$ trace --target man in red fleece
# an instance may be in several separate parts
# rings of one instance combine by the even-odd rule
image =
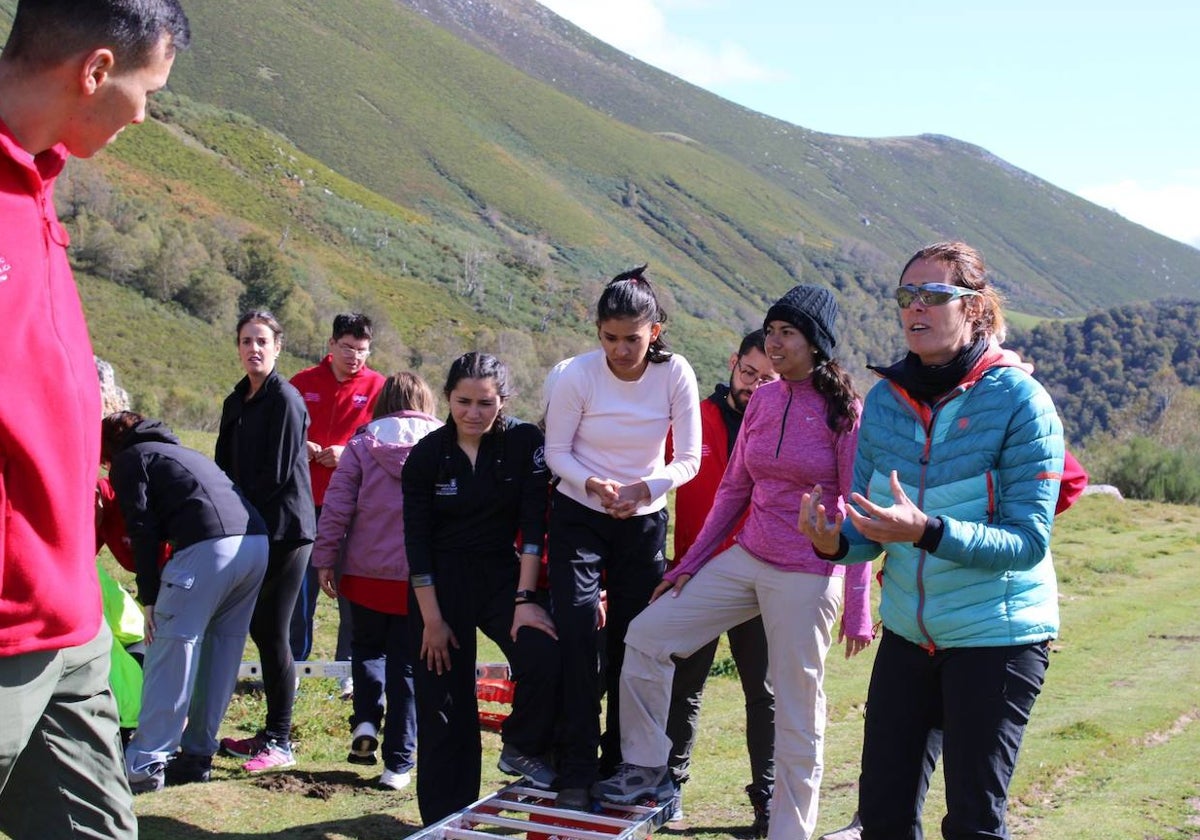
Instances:
[[[0,508],[5,512],[0,527],[0,831],[12,838],[135,838],[137,830],[119,748],[117,712],[108,686],[110,633],[102,620],[100,591],[94,560],[94,492],[99,461],[100,393],[90,340],[66,254],[68,238],[54,211],[53,186],[69,155],[89,158],[128,125],[143,122],[147,96],[165,85],[177,50],[187,47],[190,37],[187,19],[176,0],[20,0],[0,63],[0,298],[9,355],[0,371]]]
[[[309,414],[308,447],[313,494],[319,520],[326,489],[346,445],[357,430],[371,420],[375,403],[386,377],[367,367],[372,335],[372,320],[362,313],[343,313],[335,317],[327,355],[320,363],[295,374],[290,381],[302,395]],[[315,568],[309,566],[292,616],[291,643],[294,658],[299,661],[307,660],[311,652],[314,614],[320,589]],[[339,627],[335,659],[349,662],[351,629],[349,604],[339,597]],[[343,679],[343,696],[349,696],[353,684]]]

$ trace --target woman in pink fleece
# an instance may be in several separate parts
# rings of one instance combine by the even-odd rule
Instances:
[[[327,489],[311,560],[323,592],[336,599],[340,589],[353,613],[351,650],[354,685],[351,744],[348,762],[374,765],[382,725],[384,766],[379,786],[398,791],[410,782],[416,743],[416,715],[412,672],[413,658],[407,620],[409,568],[406,556],[401,472],[411,450],[420,439],[443,424],[433,416],[437,403],[429,386],[417,374],[402,372],[387,378],[376,402],[373,420],[349,441]]]
[[[825,700],[822,686],[825,657],[833,641],[833,626],[844,603],[844,616],[838,634],[848,658],[862,651],[872,640],[869,599],[870,564],[844,568],[820,559],[796,528],[801,496],[818,484],[839,491],[826,505],[840,510],[850,489],[861,405],[848,375],[832,358],[838,304],[826,288],[800,284],[769,309],[764,322],[767,354],[782,380],[761,386],[752,398],[711,511],[691,548],[655,591],[653,602],[629,627],[620,690],[623,765],[613,777],[595,785],[597,798],[628,803],[648,795],[664,800],[672,787],[666,767],[671,743],[665,732],[676,655],[685,657],[730,628],[761,613],[769,644],[769,671],[776,692],[775,780],[768,837],[809,840],[815,827],[822,765]],[[732,548],[717,554],[717,550],[748,509],[749,515]]]

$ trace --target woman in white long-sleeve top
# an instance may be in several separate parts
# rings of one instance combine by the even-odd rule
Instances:
[[[590,803],[589,788],[602,771],[611,771],[621,760],[617,688],[627,626],[649,601],[665,570],[666,492],[690,480],[697,472],[701,439],[698,388],[693,370],[684,358],[667,350],[662,334],[665,317],[642,266],[610,280],[597,303],[596,324],[601,348],[561,362],[547,378],[546,446],[547,463],[559,482],[552,496],[549,526],[549,572],[555,619],[563,654],[563,745],[559,752],[559,805],[586,809]],[[600,759],[600,691],[597,655],[601,575],[607,592],[607,725]],[[668,430],[673,432],[673,460],[665,462],[665,445]]]

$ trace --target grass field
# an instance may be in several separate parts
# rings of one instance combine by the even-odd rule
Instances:
[[[1035,709],[1012,790],[1011,825],[1014,837],[1029,840],[1112,838],[1147,840],[1195,840],[1200,837],[1200,624],[1200,508],[1165,506],[1090,496],[1059,519],[1054,546],[1060,581],[1064,631],[1055,646],[1046,688]],[[334,680],[306,679],[302,685],[295,712],[298,767],[278,774],[249,779],[231,759],[217,758],[213,782],[138,797],[136,807],[144,840],[271,837],[381,840],[406,836],[419,826],[414,793],[377,790],[373,784],[379,771],[347,765],[349,705],[338,699]],[[705,838],[731,837],[748,824],[750,811],[742,789],[750,777],[742,740],[740,692],[736,678],[724,676],[710,678],[691,782],[685,790],[686,827],[661,834]],[[851,661],[832,653],[828,665],[829,720],[819,833],[842,826],[854,808],[864,698],[873,650]],[[246,682],[234,698],[222,734],[251,733],[263,719],[262,695]],[[330,656],[336,614],[324,598],[318,616],[318,659]],[[496,788],[506,780],[494,768],[499,737],[485,732],[483,793]],[[926,836],[937,837],[944,804],[938,779],[926,808]],[[480,660],[499,658],[492,647]]]

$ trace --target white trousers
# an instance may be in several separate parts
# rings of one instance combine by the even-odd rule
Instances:
[[[808,840],[815,829],[822,772],[826,706],[823,688],[824,662],[832,640],[832,628],[842,603],[842,578],[781,570],[754,558],[737,544],[705,564],[676,598],[666,593],[646,609],[630,624],[620,685],[622,760],[647,768],[667,765],[671,746],[666,730],[674,668],[673,655],[688,656],[725,631],[757,615],[762,615],[768,643],[769,674],[775,689],[775,755],[776,777],[771,809],[769,840]]]

